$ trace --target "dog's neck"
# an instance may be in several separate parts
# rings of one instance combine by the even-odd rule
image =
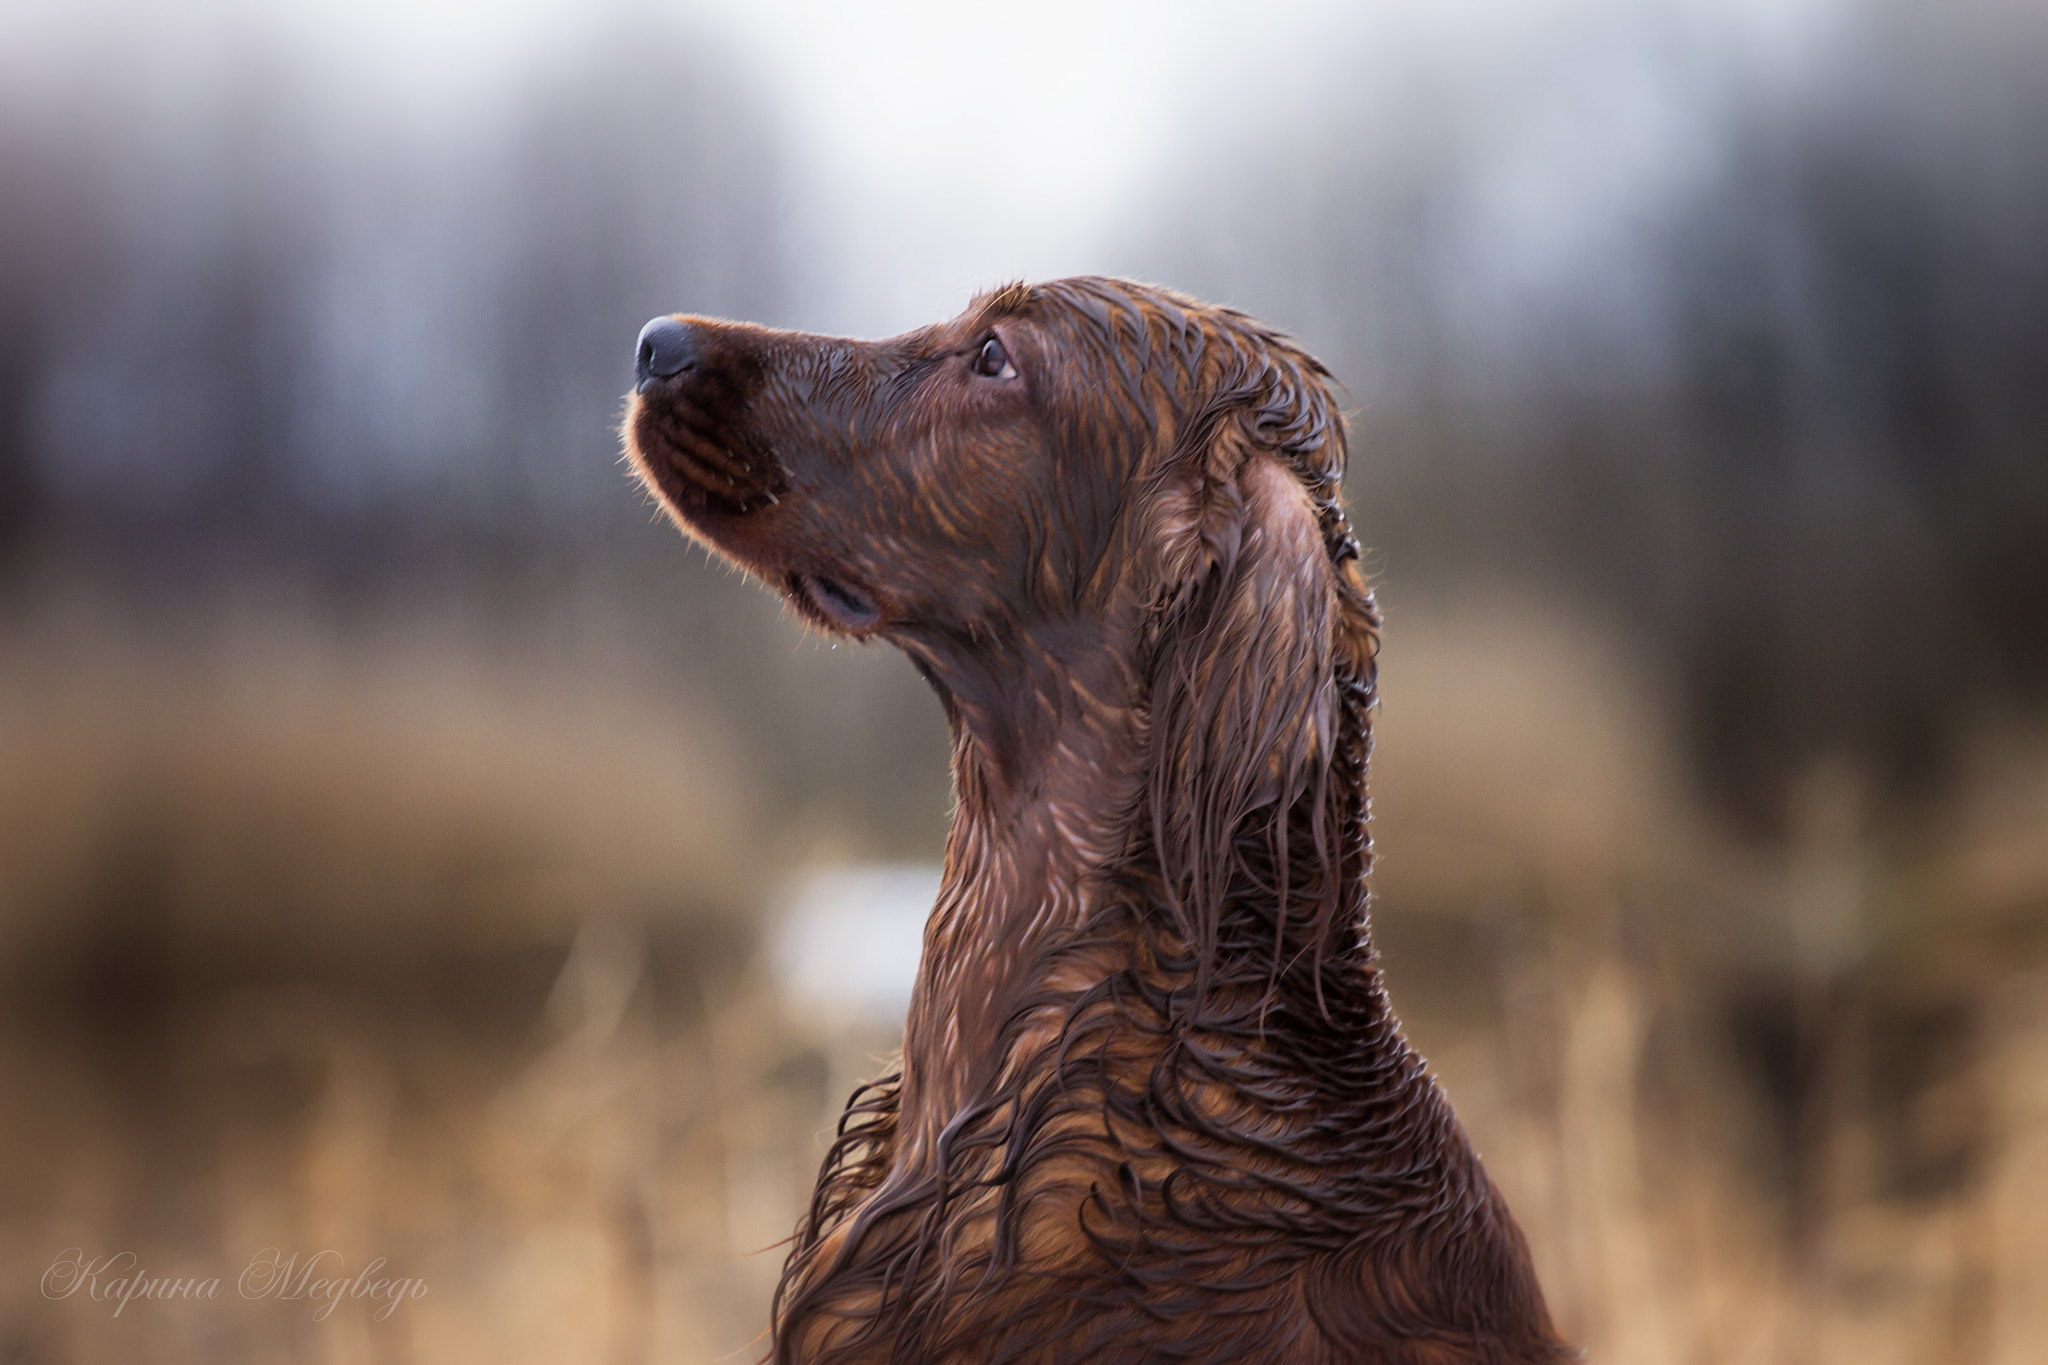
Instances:
[[[1058,1027],[1059,1002],[1127,964],[1134,945],[1092,934],[1086,956],[1063,951],[1118,873],[1149,849],[1146,803],[1153,757],[1146,686],[1131,670],[1129,636],[1105,626],[1096,639],[1084,632],[1065,641],[1067,649],[1019,661],[1000,679],[928,667],[946,702],[952,732],[955,804],[941,889],[925,934],[917,984],[906,1022],[898,1166],[920,1167],[930,1160],[946,1127],[998,1088],[1006,1067],[1030,1052],[1040,1030]],[[1334,935],[1348,946],[1358,943],[1356,928]]]
[[[952,728],[955,801],[941,889],[925,934],[917,984],[906,1023],[902,1125],[906,1156],[915,1163],[1002,1067],[1004,1029],[1029,993],[1044,989],[1047,954],[1085,920],[1103,872],[1123,859],[1145,779],[1146,727],[1139,686],[1123,661],[1129,652],[1085,631],[1059,651],[1011,660],[1003,678],[934,669]]]

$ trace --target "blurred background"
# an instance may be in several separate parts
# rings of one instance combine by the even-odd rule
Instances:
[[[949,809],[942,719],[900,657],[825,643],[676,535],[628,484],[614,434],[638,325],[671,309],[876,336],[952,315],[981,286],[1083,271],[1131,274],[1243,307],[1296,333],[1350,388],[1352,506],[1387,615],[1375,788],[1376,918],[1394,999],[1528,1231],[1557,1317],[1597,1362],[2036,1362],[2048,1331],[2048,17],[2030,0],[1454,0],[1439,3],[801,4],[120,3],[15,1],[0,22],[0,1361],[738,1361],[763,1351],[768,1297],[837,1104],[891,1049]],[[389,1313],[239,1297],[235,1277],[266,1247],[425,1280],[432,1292]],[[72,1249],[225,1284],[213,1303],[50,1299],[44,1272]]]

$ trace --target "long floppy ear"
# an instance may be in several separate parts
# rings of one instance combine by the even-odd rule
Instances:
[[[1152,498],[1153,594],[1150,641],[1152,831],[1166,896],[1183,938],[1198,954],[1198,994],[1208,983],[1225,906],[1234,888],[1259,887],[1274,910],[1272,972],[1281,971],[1292,938],[1317,966],[1341,920],[1362,924],[1366,763],[1378,620],[1356,571],[1356,549],[1336,491],[1344,459],[1343,433],[1319,380],[1291,366],[1263,383],[1223,394],[1198,414],[1160,475]]]

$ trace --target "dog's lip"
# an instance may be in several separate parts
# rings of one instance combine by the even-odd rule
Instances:
[[[800,571],[792,574],[793,590],[826,622],[842,630],[859,633],[871,630],[881,621],[881,611],[873,596],[841,577],[814,572]]]
[[[706,436],[698,429],[665,421],[685,405],[636,391],[630,398],[632,405],[626,424],[626,449],[636,469],[678,516],[692,523],[707,514],[740,518],[776,504],[788,490],[788,473],[772,451],[733,444],[722,436]]]

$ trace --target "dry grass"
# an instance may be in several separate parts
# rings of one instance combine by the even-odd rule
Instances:
[[[530,663],[424,633],[333,642],[259,624],[171,652],[103,641],[17,641],[0,686],[0,1107],[0,1359],[45,1361],[722,1361],[754,1358],[776,1269],[839,1092],[889,1041],[879,1032],[814,1033],[776,992],[754,917],[800,856],[845,834],[777,823],[716,726],[608,659],[537,675]],[[1853,772],[1817,771],[1794,846],[1770,852],[1729,846],[1689,805],[1649,695],[1612,646],[1556,609],[1395,610],[1377,770],[1380,921],[1395,997],[1529,1231],[1558,1314],[1597,1360],[1624,1362],[2023,1362],[2048,1332],[2048,741],[1992,730],[1959,797],[1925,813],[1910,838],[1863,807]],[[379,1323],[357,1303],[315,1322],[311,1304],[239,1299],[233,1276],[264,1247],[339,1251],[351,1270],[376,1255],[432,1288]],[[139,1253],[154,1274],[223,1276],[220,1301],[110,1305],[42,1297],[42,1270],[71,1247]]]

